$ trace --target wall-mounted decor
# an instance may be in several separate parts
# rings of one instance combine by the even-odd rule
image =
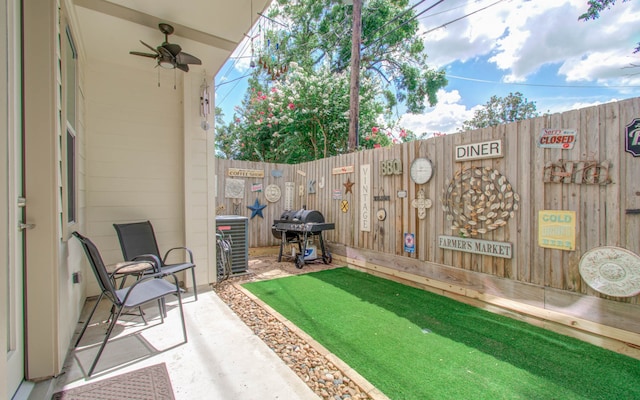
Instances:
[[[295,183],[293,182],[285,182],[284,206],[284,211],[291,211],[294,207],[294,197]]]
[[[541,247],[572,251],[575,250],[576,232],[576,215],[575,211],[557,210],[541,210],[538,214],[538,245]]]
[[[227,207],[223,204],[222,204],[216,207],[216,215],[222,215],[224,212],[226,208]]]
[[[360,166],[360,230],[370,232],[371,230],[371,193],[370,195],[371,189],[370,185],[371,177],[371,171],[370,164],[365,164]]]
[[[334,168],[332,170],[332,175],[334,175],[350,173],[354,172],[354,166],[352,165],[350,166],[346,166]]]
[[[298,195],[301,197],[303,197],[305,193],[305,189],[304,185],[299,185],[298,188]]]
[[[256,216],[261,216],[259,217],[264,218],[262,211],[265,207],[266,209],[266,203],[265,205],[261,205],[258,198],[257,200],[257,198],[252,206],[247,206],[247,208],[251,210],[251,215],[250,219],[252,219]]]
[[[410,253],[414,253],[415,251],[415,234],[411,233],[404,233],[404,251]]]
[[[240,215],[240,206],[242,202],[242,199],[234,199],[232,200],[233,204],[233,214],[236,215]]]
[[[560,160],[557,162],[546,162],[543,173],[543,182],[548,183],[565,183],[588,184],[593,184],[606,185],[612,183],[609,173],[610,161],[606,160],[599,163],[593,160],[573,161]]]
[[[582,255],[579,265],[579,272],[586,283],[593,289],[608,296],[621,297],[631,297],[640,294],[640,257],[634,253],[626,249],[612,246],[605,246],[592,249]]]
[[[418,215],[419,219],[424,219],[426,216],[426,210],[432,206],[432,201],[429,199],[427,199],[424,190],[420,189],[418,193],[417,198],[412,201],[412,206],[418,210]]]
[[[417,184],[423,184],[429,181],[432,175],[433,169],[432,164],[430,160],[426,158],[417,158],[413,160],[410,169],[410,176],[413,182]]]
[[[343,213],[344,213],[348,212],[349,208],[349,202],[346,200],[342,200],[340,204],[340,208]]]
[[[307,192],[310,194],[315,194],[316,192],[315,186],[316,180],[314,179],[310,179],[307,183]]]
[[[251,191],[254,192],[261,192],[263,188],[263,184],[261,183],[253,183],[251,186]]]
[[[280,187],[274,184],[271,184],[266,187],[265,192],[265,197],[268,201],[273,203],[278,201],[281,197],[281,191]]]
[[[240,179],[235,179],[225,178],[225,198],[240,199],[244,198],[245,181]]]
[[[502,141],[501,139],[489,141],[455,146],[455,161],[459,162],[462,161],[467,161],[481,159],[498,158],[503,157],[503,150]]]
[[[549,148],[572,149],[574,146],[576,139],[576,130],[568,129],[556,129],[546,128],[543,129],[537,142],[538,147],[543,148]]]
[[[229,168],[228,171],[228,176],[233,177],[241,177],[260,178],[264,178],[264,170],[248,169],[233,168]]]
[[[500,172],[488,167],[472,167],[457,172],[443,191],[442,199],[443,209],[447,215],[447,220],[451,222],[451,231],[465,237],[476,236],[499,228],[506,225],[509,218],[514,218],[514,213],[519,207],[519,195],[514,192],[512,186]]]
[[[296,173],[301,176],[305,177],[306,176],[306,172],[301,170],[296,170]]]
[[[406,190],[401,190],[397,192],[397,197],[400,198],[406,198],[407,196],[408,195]]]
[[[635,118],[630,124],[626,126],[625,133],[625,151],[632,154],[635,157],[640,157],[640,118]]]
[[[349,179],[348,177],[347,182],[343,183],[344,187],[345,185],[345,189],[344,193],[346,194],[349,193],[353,193],[352,190],[352,188],[355,183],[350,181],[350,177]]]
[[[325,180],[324,176],[322,177],[321,177],[318,183],[318,187],[322,189],[324,188],[325,184]]]
[[[273,169],[275,170],[271,170],[271,176],[277,178],[279,178],[283,176],[283,171],[281,170]]]
[[[342,198],[342,191],[339,189],[334,189],[332,193],[332,198],[335,200],[341,200]]]
[[[383,221],[386,219],[387,215],[387,213],[385,209],[383,208],[377,209],[376,216],[379,221]]]
[[[512,258],[512,243],[483,240],[451,236],[439,236],[439,247],[443,249],[460,251],[465,252],[492,256],[510,259]]]
[[[380,173],[382,176],[386,176],[401,175],[403,172],[401,159],[394,159],[392,160],[384,160],[380,161]]]

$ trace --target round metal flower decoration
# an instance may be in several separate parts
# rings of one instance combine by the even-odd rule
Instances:
[[[512,186],[500,172],[488,167],[473,167],[457,171],[452,180],[446,183],[441,199],[447,220],[451,223],[451,230],[464,237],[471,237],[487,233],[506,225],[508,220],[514,217],[514,213],[519,207],[519,195],[513,191]]]

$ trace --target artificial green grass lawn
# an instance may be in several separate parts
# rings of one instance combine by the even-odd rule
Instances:
[[[529,399],[640,399],[640,361],[587,343],[461,303],[445,297],[346,268],[340,268],[242,285],[291,321],[348,364],[391,399]]]

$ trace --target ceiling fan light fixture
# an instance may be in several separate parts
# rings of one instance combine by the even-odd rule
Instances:
[[[159,60],[158,63],[159,66],[166,69],[174,69],[175,67],[174,63],[170,62],[172,61],[164,60]]]

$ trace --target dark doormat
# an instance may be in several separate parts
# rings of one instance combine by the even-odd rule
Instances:
[[[55,393],[52,397],[52,400],[112,400],[116,399],[139,400],[175,400],[171,383],[165,364],[161,363],[134,371],[126,373],[110,378]]]

